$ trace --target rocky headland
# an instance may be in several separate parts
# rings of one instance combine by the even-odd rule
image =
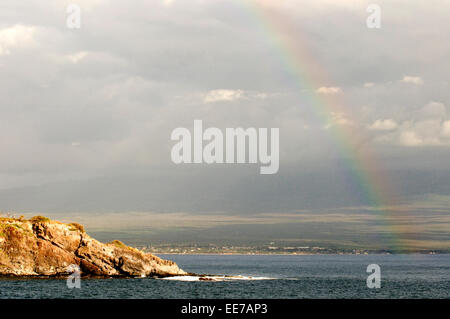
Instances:
[[[65,223],[54,221],[41,216],[37,216],[28,220],[23,218],[0,218],[0,276],[51,277],[56,276],[67,276],[73,269],[73,265],[78,266],[82,276],[109,277],[142,277],[146,276],[163,277],[188,274],[171,261],[165,260],[153,255],[128,246],[117,240],[107,243],[102,243],[87,235],[82,225],[75,223]]]

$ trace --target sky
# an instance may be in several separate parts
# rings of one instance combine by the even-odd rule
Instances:
[[[57,214],[67,217],[104,213],[147,213],[220,214],[224,216],[244,216],[270,213],[321,212],[328,210],[371,206],[348,163],[358,150],[346,152],[333,136],[343,130],[358,141],[358,147],[376,154],[376,167],[362,167],[363,173],[387,175],[399,205],[419,203],[422,211],[432,211],[438,205],[448,212],[450,192],[450,7],[447,1],[375,1],[381,7],[381,28],[369,29],[366,24],[368,1],[347,0],[343,1],[175,0],[148,1],[82,0],[75,1],[3,0],[0,5],[0,208],[2,212]],[[259,164],[174,164],[171,160],[171,132],[178,127],[192,128],[194,119],[202,119],[204,127],[233,128],[280,128],[280,169],[276,175],[259,175]],[[67,6],[72,3],[81,7],[81,28],[67,28]],[[327,121],[312,101],[324,101]],[[335,110],[332,105],[335,100],[343,107]]]

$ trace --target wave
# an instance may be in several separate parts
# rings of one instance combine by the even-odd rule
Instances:
[[[194,276],[190,275],[185,275],[187,276],[176,276],[161,278],[160,279],[164,280],[187,281],[202,281],[211,282],[234,281],[240,281],[263,280],[273,280],[277,278],[265,277],[242,276],[240,275],[233,276],[217,275],[212,276],[214,275],[209,276],[209,275]]]

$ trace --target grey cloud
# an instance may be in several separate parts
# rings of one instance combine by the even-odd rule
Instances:
[[[365,25],[366,13],[364,3],[305,2],[288,1],[284,6],[272,8],[292,25],[290,36],[307,50],[324,72],[325,83],[314,83],[315,74],[293,74],[286,54],[271,33],[269,21],[259,21],[253,13],[229,1],[176,1],[165,7],[162,2],[136,1],[133,5],[122,1],[82,1],[82,29],[70,30],[65,27],[65,2],[19,1],[2,1],[0,8],[0,30],[18,25],[35,28],[31,45],[10,46],[8,54],[0,54],[0,147],[4,156],[0,157],[1,189],[15,188],[5,195],[4,209],[37,209],[63,209],[69,200],[72,210],[109,208],[109,194],[127,193],[127,189],[104,181],[117,175],[133,185],[132,199],[114,202],[116,209],[183,209],[183,198],[192,211],[212,209],[254,211],[265,207],[272,210],[319,206],[319,201],[356,204],[361,202],[352,186],[342,192],[334,191],[344,180],[328,185],[323,176],[342,173],[340,152],[310,99],[320,87],[341,87],[355,136],[367,135],[366,146],[374,148],[385,161],[386,169],[395,170],[405,167],[448,173],[448,144],[434,145],[433,152],[423,147],[406,148],[398,143],[376,143],[379,131],[367,131],[367,127],[378,120],[394,119],[402,130],[407,123],[416,123],[422,112],[440,113],[440,123],[448,119],[449,110],[436,105],[424,111],[423,107],[432,100],[450,107],[450,59],[448,7],[443,0],[432,7],[419,1],[400,3],[381,1],[383,25],[380,30],[368,30]],[[299,177],[295,182],[284,176],[258,180],[259,188],[252,190],[253,167],[239,168],[234,174],[216,167],[194,170],[200,179],[225,182],[216,189],[209,181],[206,188],[174,169],[170,160],[170,132],[178,126],[191,127],[194,119],[202,119],[207,127],[279,127],[281,136],[281,172],[286,165],[293,176]],[[93,196],[88,203],[76,203],[82,198],[70,195],[70,189],[81,191],[77,181],[101,180],[91,191]],[[242,98],[205,103],[204,96],[216,89],[243,93]],[[21,190],[31,185],[51,185],[63,182],[65,192],[50,196],[55,188],[44,186],[32,194]],[[420,177],[403,174],[400,188],[405,190],[409,184],[429,185],[433,183],[420,183]],[[443,129],[428,121],[415,127],[417,133]],[[182,186],[196,185],[190,193],[172,205],[172,198],[182,191]],[[400,82],[405,75],[422,77],[423,86]],[[440,179],[436,186],[429,186],[429,192],[442,193],[446,182]],[[141,181],[137,177],[148,172],[161,172],[158,178]],[[304,171],[318,172],[308,177],[304,178]],[[240,182],[225,181],[228,174]],[[292,194],[285,182],[299,191]],[[307,67],[310,61],[302,59],[299,63]],[[301,81],[312,82],[309,89]],[[366,82],[375,83],[369,87],[363,87]],[[171,181],[159,189],[164,180]],[[322,199],[316,196],[323,189]],[[235,198],[229,203],[223,198]],[[273,196],[266,195],[275,188]],[[414,192],[404,191],[405,196]]]

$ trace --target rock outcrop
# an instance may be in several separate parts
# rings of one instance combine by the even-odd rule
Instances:
[[[84,232],[83,226],[75,223],[69,224],[54,221],[38,216],[29,220],[10,218],[0,218],[0,276],[66,276],[70,270],[70,265],[77,265],[84,276],[117,277],[155,276],[160,277],[187,274],[173,262],[161,259],[153,255],[125,245],[119,241],[104,244],[92,238]]]

